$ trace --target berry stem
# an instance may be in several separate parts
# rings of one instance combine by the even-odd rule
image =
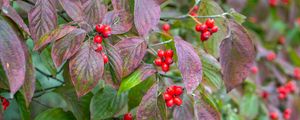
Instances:
[[[172,40],[167,40],[169,41],[166,41],[155,44],[149,45],[152,47],[165,44],[172,42]]]
[[[64,84],[64,81],[59,79],[52,75],[46,73],[39,69],[40,68],[35,68],[37,72],[41,73],[43,75],[48,78],[51,78],[63,84]]]

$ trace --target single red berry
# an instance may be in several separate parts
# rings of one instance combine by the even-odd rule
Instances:
[[[294,68],[294,77],[298,80],[300,80],[300,68]]]
[[[276,7],[278,3],[278,1],[276,0],[269,0],[269,5],[272,7]]]
[[[284,36],[280,36],[278,42],[279,44],[283,45],[284,44],[286,40]]]
[[[102,45],[101,44],[97,44],[96,52],[97,50],[97,52],[101,52],[103,49]]]
[[[212,33],[216,33],[218,30],[218,26],[213,26],[210,31]]]
[[[195,17],[196,15],[197,17],[197,13],[193,11],[189,13],[191,14],[190,15]]]
[[[263,99],[267,99],[269,95],[270,94],[266,91],[264,91],[261,93],[261,96]]]
[[[166,50],[165,53],[165,57],[169,57],[172,58],[173,56],[173,50]]]
[[[201,32],[202,30],[201,25],[202,27],[202,24],[198,24],[195,26],[195,30],[198,32]]]
[[[161,66],[162,64],[162,59],[160,58],[156,58],[154,62],[157,66]]]
[[[182,104],[182,99],[178,97],[174,97],[176,98],[173,98],[174,103],[179,106]]]
[[[283,0],[281,1],[285,4],[288,4],[289,2],[289,0]]]
[[[98,25],[97,24],[95,28],[98,33],[102,33],[104,31],[105,25],[101,24]]]
[[[283,86],[279,87],[278,86],[277,91],[278,93],[287,94],[287,89]]]
[[[294,82],[291,81],[289,82],[285,85],[286,90],[288,93],[292,93],[295,92],[297,86],[296,86]]]
[[[165,54],[165,51],[159,49],[157,52],[158,57],[163,58],[164,58]]]
[[[193,9],[193,11],[196,11],[200,8],[198,6],[194,6]]]
[[[174,101],[175,100],[171,99],[167,101],[166,100],[166,105],[167,107],[171,107],[174,106]]]
[[[213,28],[215,23],[214,19],[207,19],[205,23],[206,24],[208,28]]]
[[[285,109],[283,114],[285,115],[283,115],[285,119],[290,119],[291,111],[292,113],[291,109],[287,108],[288,109]]]
[[[288,118],[289,120],[291,115],[289,114],[283,114],[284,119],[288,120]]]
[[[110,26],[109,25],[105,25],[104,30],[103,32],[110,31],[111,33],[112,30]]]
[[[258,68],[256,66],[252,66],[251,69],[252,74],[256,74],[258,72]]]
[[[291,114],[292,110],[290,108],[286,108],[284,111],[284,114]]]
[[[165,63],[163,63],[161,67],[162,67],[162,71],[167,72],[169,71],[169,65]]]
[[[203,34],[205,32],[208,31],[208,28],[206,24],[202,24],[199,29]]]
[[[208,40],[211,34],[209,31],[207,31],[201,34],[201,41],[205,41]]]
[[[1,96],[0,95],[0,99],[2,103],[2,106],[3,110],[6,110],[7,108],[10,104],[10,102],[5,98]]]
[[[266,58],[268,61],[272,61],[276,58],[276,54],[273,52],[271,52],[267,54]]]
[[[111,31],[104,31],[102,34],[102,36],[105,38],[109,38],[107,37],[111,36]]]
[[[270,118],[273,120],[279,119],[278,118],[278,114],[275,112],[271,112],[270,114]]]
[[[168,94],[169,93],[164,93],[163,96],[164,100],[167,101],[171,100],[173,98],[172,95]]]
[[[280,100],[284,100],[286,98],[286,94],[282,93],[279,93],[278,97]]]
[[[171,86],[167,88],[166,91],[169,95],[173,96],[175,93],[174,88]]]
[[[130,113],[128,113],[124,115],[123,120],[133,120],[132,114]]]
[[[165,58],[165,63],[168,65],[172,64],[173,62],[172,58],[168,57]]]
[[[176,86],[174,89],[174,95],[177,95],[178,96],[182,94],[183,92],[183,88],[180,86]]]
[[[106,54],[102,53],[102,55],[104,63],[105,64],[109,62],[109,60]]]
[[[162,25],[162,30],[166,32],[168,32],[170,29],[170,25],[166,23]]]
[[[94,38],[94,43],[98,43],[101,44],[103,39],[102,38],[100,35],[96,35]]]

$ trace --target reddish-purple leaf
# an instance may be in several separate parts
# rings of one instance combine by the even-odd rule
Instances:
[[[79,21],[83,20],[83,11],[81,1],[77,0],[59,0],[59,1],[61,5],[69,16],[75,21]]]
[[[104,64],[102,56],[98,51],[97,53],[91,45],[90,44],[92,43],[85,42],[77,54],[71,59],[69,63],[69,67],[71,79],[76,91],[78,97],[80,97],[86,94],[92,90],[98,83],[99,81],[102,77],[104,70]]]
[[[132,27],[132,17],[130,13],[124,10],[120,10],[122,11],[112,11],[107,13],[104,18],[102,23],[106,24],[111,25],[112,30],[112,34],[122,34],[129,31]]]
[[[189,120],[193,120],[195,116],[194,113],[194,108],[193,103],[194,105],[193,97],[185,94],[184,96],[183,94],[183,102],[181,106],[179,107],[175,107],[173,112],[173,116],[174,120],[183,120],[187,119]]]
[[[3,3],[3,5],[1,9],[4,14],[5,15],[9,17],[11,19],[23,30],[28,34],[30,35],[30,34],[29,30],[27,26],[24,22],[20,16],[15,10],[15,9],[10,6],[9,0],[4,0]]]
[[[51,55],[53,60],[54,65],[55,63],[56,68],[60,67],[62,64],[63,63],[75,54],[79,49],[83,42],[85,38],[85,31],[81,29],[76,29],[74,30],[65,36],[58,40],[53,44],[52,49]]]
[[[0,16],[0,60],[3,68],[9,81],[10,91],[12,95],[16,93],[23,84],[24,83],[25,75],[25,64],[26,66],[25,58],[25,54],[22,45],[20,36],[17,35],[16,31],[14,31],[13,26],[10,25],[5,19],[5,18]]]
[[[118,52],[116,48],[117,47],[115,47],[109,43],[107,41],[107,45],[105,49],[106,49],[106,53],[109,59],[109,66],[110,64],[112,71],[113,69],[113,73],[110,74],[114,74],[117,80],[118,83],[118,85],[122,78],[122,67],[123,61],[120,54]]]
[[[180,71],[188,94],[192,94],[195,89],[197,88],[200,83],[202,79],[202,66],[201,61],[197,53],[191,44],[183,40],[179,37],[175,37],[175,39],[174,40],[178,58],[178,66]]]
[[[129,38],[126,38],[117,43],[115,46],[119,51],[118,51],[121,56],[123,60],[123,77],[127,76],[128,75],[136,69],[140,64],[142,60],[146,53],[147,49],[147,44],[145,40],[141,38],[137,37],[133,37]]]
[[[255,47],[250,37],[247,33],[247,32],[242,26],[237,23],[233,21],[229,21],[229,27],[231,30],[231,36],[223,40],[220,46],[220,61],[222,69],[223,79],[225,83],[226,88],[228,92],[242,83],[249,73],[253,63],[254,63],[256,54]]]
[[[46,45],[51,42],[53,42],[59,39],[60,39],[65,36],[77,28],[73,26],[71,26],[65,25],[67,26],[63,26],[53,30],[50,32],[49,32],[41,37],[38,41],[35,42],[34,50],[38,50],[42,48]]]
[[[17,0],[19,1],[14,1],[20,8],[22,10],[26,12],[27,13],[31,10],[34,6],[24,1],[23,1]],[[25,15],[27,16],[27,14]],[[22,14],[21,13],[21,15],[22,15]]]
[[[104,16],[107,11],[107,9],[105,5],[101,3],[103,1],[101,0],[81,0],[81,2],[83,6],[84,19],[91,25],[95,25],[101,23]]]
[[[160,9],[160,5],[158,1],[154,0],[135,0],[134,13],[134,20],[135,26],[140,36],[144,36],[148,34],[150,30],[158,24],[160,18],[160,14],[161,10]]]
[[[47,0],[37,0],[37,1],[33,9],[29,12],[28,16],[29,22],[29,27],[31,35],[34,41],[36,41],[40,39],[40,37],[49,32],[57,26],[57,18],[56,9],[54,5],[50,2]]]
[[[198,118],[198,120],[221,120],[221,116],[219,111],[218,111],[208,103],[200,97],[196,95],[194,99],[198,101],[194,104],[194,108]]]
[[[155,84],[150,88],[144,97],[143,97],[141,102],[139,106],[138,106],[136,118],[138,120],[162,120],[163,118],[159,109],[159,107],[157,103],[158,101],[158,86]]]
[[[114,10],[129,10],[129,0],[111,0]]]

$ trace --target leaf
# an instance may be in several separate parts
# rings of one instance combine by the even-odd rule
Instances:
[[[71,79],[76,91],[78,97],[80,97],[86,94],[92,90],[97,84],[101,78],[103,74],[104,70],[104,65],[102,55],[94,50],[89,44],[91,44],[86,42],[81,48],[77,54],[70,60],[69,67],[70,71]]]
[[[77,28],[73,26],[64,25],[66,26],[59,27],[49,32],[42,36],[39,40],[35,42],[34,50],[38,50],[42,48],[46,45],[59,39],[60,39],[65,36]]]
[[[213,34],[205,43],[204,41],[204,47],[208,53],[213,55],[214,57],[218,58],[220,54],[219,53],[219,46],[222,40],[226,37],[227,33],[227,19],[221,17],[219,18],[214,18],[215,22],[215,25],[219,28],[218,32]],[[213,0],[201,0],[201,3],[199,7],[199,12],[197,13],[201,16],[207,16],[220,14],[224,13],[224,12],[218,3],[217,3]],[[205,22],[203,21],[207,19],[201,19],[201,22]]]
[[[221,120],[221,116],[219,112],[213,107],[212,107],[210,103],[208,103],[204,100],[205,99],[196,95],[195,97],[196,103],[195,105],[194,103],[194,108],[198,118],[198,120]]]
[[[3,68],[9,81],[10,91],[12,95],[16,93],[23,84],[25,79],[25,64],[26,66],[25,58],[25,54],[22,45],[20,36],[18,36],[12,25],[11,25],[6,21],[4,17],[0,16],[0,60]]]
[[[240,102],[239,111],[240,109],[240,114],[247,118],[248,119],[252,119],[256,118],[257,113],[258,115],[259,107],[259,99],[255,94],[247,93],[243,96],[243,97],[241,101]]]
[[[120,54],[118,52],[116,48],[117,47],[115,47],[108,42],[104,41],[106,46],[106,55],[107,55],[109,59],[109,63],[108,63],[110,67],[112,70],[111,72],[112,76],[115,76],[115,78],[118,84],[119,84],[122,78],[122,67],[123,61]]]
[[[51,55],[51,50],[52,46],[47,46],[47,47],[43,49],[41,53],[39,54],[40,56],[41,62],[49,72],[51,75],[56,76],[57,74],[57,70],[53,62]]]
[[[174,40],[178,58],[178,67],[181,73],[183,80],[186,89],[188,94],[192,94],[195,89],[197,88],[200,83],[202,79],[202,66],[201,61],[195,50],[191,44],[183,40],[179,37],[175,37],[175,39]]]
[[[157,25],[160,19],[160,12],[161,12],[160,8],[160,4],[155,0],[135,0],[134,7],[134,23],[137,30],[140,36],[144,36],[148,34],[151,29]]]
[[[27,105],[26,98],[24,97],[27,97],[19,92],[17,92],[16,95],[16,101],[18,105],[19,110],[21,115],[22,120],[30,120],[30,110],[29,110]]]
[[[243,15],[237,12],[233,9],[230,9],[229,15],[231,15],[237,23],[241,24],[245,22],[246,16]]]
[[[164,113],[164,111],[160,111],[158,104],[157,105],[158,99],[158,90],[157,92],[158,86],[155,84],[150,88],[144,97],[143,97],[141,102],[138,108],[137,107],[136,119],[139,120],[161,120],[165,117],[160,113]]]
[[[74,120],[76,119],[71,112],[66,112],[62,110],[64,109],[58,108],[51,108],[53,109],[49,109],[37,115],[38,116],[34,119],[37,120],[55,120],[53,119],[62,120]]]
[[[127,95],[125,94],[117,95],[117,91],[110,87],[106,87],[102,89],[95,94],[91,101],[90,107],[91,115],[91,119],[95,120],[106,119],[111,117],[114,115],[121,109],[126,105],[127,101]]]
[[[114,10],[129,10],[129,4],[130,0],[111,0]]]
[[[46,0],[37,0],[33,9],[31,9],[28,15],[29,23],[29,27],[31,35],[31,36],[35,42],[39,40],[41,37],[42,36],[47,33],[54,29],[57,25],[57,18],[56,9],[55,7],[50,1]]]
[[[23,30],[29,35],[30,35],[30,34],[29,30],[27,26],[24,22],[20,16],[12,6],[10,5],[9,0],[3,0],[3,5],[1,9],[4,14],[5,15],[7,16],[11,19]]]
[[[102,23],[105,24],[110,25],[112,30],[112,34],[122,34],[128,32],[132,27],[132,16],[128,11],[122,10],[120,11],[112,11],[107,13],[104,18]]]
[[[134,72],[122,80],[122,82],[119,89],[118,94],[120,94],[124,92],[129,90],[134,87],[140,83],[144,80],[148,78],[148,77],[152,75],[157,71],[153,68],[155,67],[149,64],[145,64],[147,65],[142,65]]]
[[[237,23],[231,20],[229,25],[230,27],[232,32],[230,37],[223,40],[220,46],[220,61],[222,69],[223,79],[224,80],[227,91],[228,92],[242,83],[249,73],[253,63],[254,63],[256,54],[255,48],[251,38],[250,37],[247,33],[247,32],[242,26]]]
[[[184,94],[183,97],[183,102],[181,106],[179,107],[175,107],[173,112],[173,116],[174,120],[183,120],[187,119],[192,120],[195,118],[194,111],[194,105],[193,107],[194,102],[193,97],[189,96],[191,95]]]
[[[115,46],[119,51],[118,51],[121,56],[123,60],[123,74],[121,75],[125,76],[129,75],[132,72],[139,66],[146,53],[147,49],[147,45],[146,41],[141,38],[137,37],[133,37],[129,38],[126,38],[117,43]]]
[[[81,0],[81,1],[83,8],[84,17],[85,21],[87,21],[89,24],[94,25],[101,23],[104,16],[107,11],[107,10],[106,6],[101,3],[103,1],[101,0]]]
[[[80,0],[58,0],[60,4],[66,12],[70,18],[71,18],[75,21],[79,21],[83,20],[83,12],[82,5]]]
[[[65,36],[58,40],[53,44],[52,49],[51,55],[54,63],[56,67],[57,68],[63,64],[61,63],[63,63],[74,55],[80,48],[85,38],[85,31],[81,29],[74,29],[74,30]]]

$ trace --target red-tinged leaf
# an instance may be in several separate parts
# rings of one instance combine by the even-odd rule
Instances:
[[[95,51],[93,47],[89,45],[91,43],[84,43],[84,44],[76,55],[70,60],[69,67],[70,71],[71,79],[76,91],[78,97],[80,97],[86,94],[92,90],[97,84],[101,78],[103,74],[104,70],[104,64],[103,59],[101,54]]]
[[[144,36],[148,34],[150,30],[158,24],[160,17],[160,11],[161,13],[160,7],[160,3],[155,0],[135,0],[134,11],[134,20],[135,26],[140,36]]]
[[[41,37],[42,36],[47,33],[54,29],[57,25],[57,18],[56,9],[54,5],[50,2],[47,0],[37,0],[37,1],[33,9],[29,12],[28,16],[29,22],[29,27],[31,35],[34,41],[36,41],[40,39]]]
[[[194,104],[193,97],[185,94],[183,96],[183,102],[181,106],[179,107],[175,107],[174,109],[173,116],[174,120],[183,120],[187,119],[189,120],[193,120],[195,116],[194,113],[194,109],[193,102]]]
[[[129,10],[129,0],[111,0],[114,10]]]
[[[158,87],[157,85],[153,85],[148,91],[144,97],[143,97],[141,102],[137,109],[136,118],[138,120],[162,120],[163,118],[163,117],[159,109],[159,106],[157,105],[158,101]]]
[[[73,26],[71,26],[65,25],[67,26],[63,26],[55,29],[50,32],[49,32],[41,37],[38,41],[35,42],[34,50],[38,50],[42,48],[46,45],[49,44],[49,43],[57,40],[60,39],[65,36],[77,28]]]
[[[21,1],[17,0],[19,1],[14,1],[21,9],[22,10],[26,12],[27,13],[31,10],[34,6],[24,1]],[[27,14],[25,15],[27,16]]]
[[[143,58],[146,53],[147,49],[147,45],[146,41],[141,38],[136,37],[132,37],[130,38],[126,38],[117,43],[115,46],[119,51],[118,51],[121,56],[123,60],[123,77],[127,76],[128,75],[136,69],[140,64]]]
[[[111,25],[112,30],[112,34],[122,34],[129,31],[132,27],[132,18],[131,14],[127,11],[123,10],[119,11],[112,11],[107,13],[104,18],[102,23],[106,24]]]
[[[114,76],[117,81],[113,81],[116,82],[118,83],[116,84],[119,84],[122,78],[122,67],[123,61],[120,54],[119,54],[117,50],[114,46],[107,42],[106,47],[106,55],[108,56],[109,60],[109,65],[110,65],[112,70],[114,71],[110,73]]]
[[[20,16],[13,7],[12,8],[9,2],[9,0],[4,0],[3,3],[3,5],[1,9],[4,14],[5,15],[9,17],[11,19],[23,30],[28,34],[30,35],[30,34],[29,30],[27,26],[24,22]]]
[[[63,63],[71,57],[79,50],[81,45],[85,38],[85,31],[81,29],[76,29],[74,30],[65,36],[58,40],[53,44],[52,49],[51,55],[53,60],[54,65],[55,63],[56,68],[60,67],[62,64]]]
[[[256,53],[254,44],[253,44],[252,40],[245,29],[240,25],[234,21],[230,21],[229,23],[229,27],[231,30],[231,36],[223,40],[220,46],[220,61],[222,69],[223,79],[225,83],[226,88],[228,92],[234,88],[240,85],[248,75],[250,71],[250,69],[255,60]]]
[[[81,2],[83,6],[84,19],[90,24],[93,25],[101,23],[104,16],[107,11],[107,9],[105,5],[101,3],[103,1],[101,0],[81,0]]]
[[[192,94],[195,89],[197,88],[200,83],[202,79],[202,66],[201,61],[197,53],[191,44],[183,40],[179,37],[175,37],[175,40],[174,40],[178,58],[178,66],[180,71],[183,78],[183,81],[187,90],[188,95],[189,94]]]
[[[9,81],[10,91],[12,95],[16,93],[23,84],[24,83],[25,75],[25,64],[26,66],[24,50],[23,49],[20,36],[18,36],[16,32],[13,28],[4,17],[0,16],[0,60],[3,68]]]
[[[194,104],[194,109],[196,109],[198,110],[195,110],[198,118],[198,120],[221,120],[221,116],[219,112],[202,98],[201,98],[197,96],[194,98],[197,98],[195,99],[199,101]]]
[[[59,0],[59,1],[61,5],[69,16],[75,21],[79,21],[83,20],[83,11],[81,1],[77,0]]]

